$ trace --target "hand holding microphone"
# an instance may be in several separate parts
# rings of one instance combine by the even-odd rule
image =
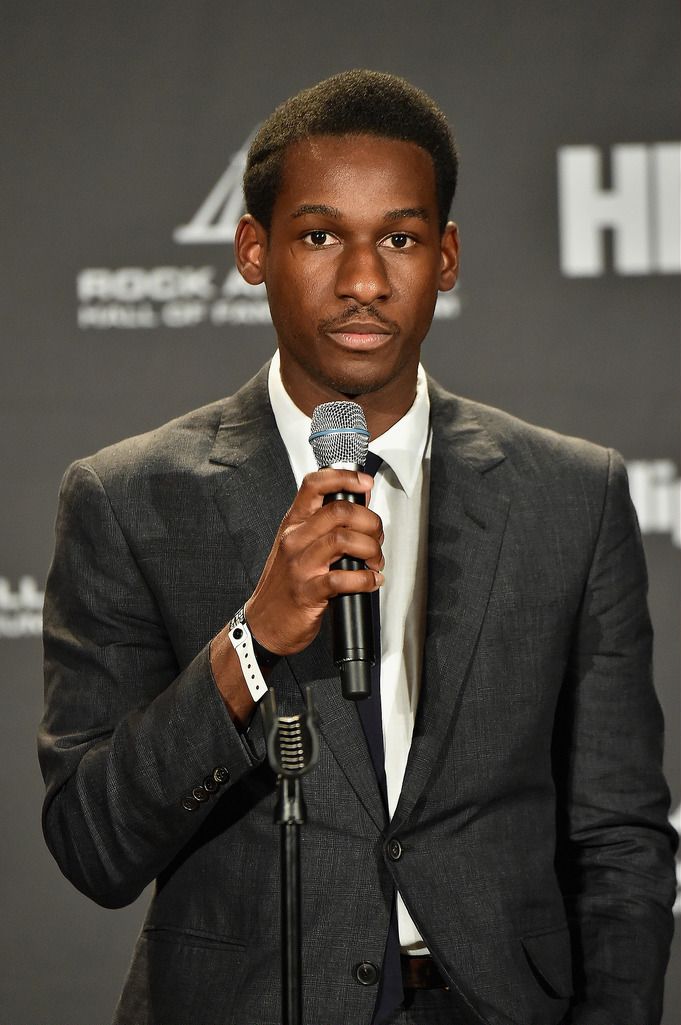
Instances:
[[[354,403],[326,403],[325,407],[352,407],[350,414],[362,416],[362,423],[323,422],[315,415],[312,434],[327,430],[326,440],[315,446],[316,456],[328,467],[306,476],[294,501],[283,520],[254,593],[245,605],[249,628],[263,647],[279,655],[293,654],[306,648],[316,636],[330,601],[333,609],[334,635],[334,659],[340,667],[346,697],[369,696],[372,649],[370,594],[383,584],[382,525],[379,517],[364,505],[373,484],[372,478],[360,471],[366,455],[368,435],[361,407]],[[350,597],[350,602],[343,601],[337,612],[335,600],[338,596]],[[348,448],[361,442],[361,448]]]
[[[375,660],[371,597],[370,592],[354,591],[334,596],[330,602],[332,621],[333,659],[340,672],[343,697],[352,700],[363,699],[371,695],[371,669]],[[368,450],[369,434],[363,410],[356,402],[338,401],[317,405],[312,418],[310,442],[320,469],[349,469],[358,471],[365,465]],[[365,494],[339,491],[325,496],[324,505],[336,501],[365,504]],[[357,572],[367,568],[360,559],[344,554],[331,568]]]

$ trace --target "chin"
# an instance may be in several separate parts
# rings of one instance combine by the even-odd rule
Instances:
[[[399,367],[392,366],[379,368],[368,363],[363,366],[361,361],[348,361],[348,367],[317,368],[317,375],[325,385],[337,393],[351,398],[379,391],[388,386],[399,373]]]
[[[363,377],[360,375],[354,375],[351,377],[328,377],[325,383],[336,392],[349,398],[354,398],[381,390],[389,383],[389,379],[383,378],[378,378],[373,375],[367,375]]]

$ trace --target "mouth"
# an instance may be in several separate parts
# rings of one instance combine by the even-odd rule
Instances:
[[[356,351],[371,351],[385,344],[393,337],[395,332],[382,323],[369,321],[356,321],[347,323],[326,331],[327,335],[344,348]]]

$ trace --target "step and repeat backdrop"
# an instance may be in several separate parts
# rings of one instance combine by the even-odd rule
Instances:
[[[0,40],[4,115],[0,425],[3,495],[0,540],[0,639],[5,826],[2,832],[1,1020],[8,1025],[104,1025],[110,1019],[146,901],[115,913],[93,906],[62,878],[43,845],[39,822],[42,790],[33,740],[41,709],[41,607],[60,478],[69,461],[234,391],[271,355],[275,344],[264,292],[243,284],[234,267],[231,238],[243,205],[240,185],[245,149],[259,122],[288,94],[346,67],[370,67],[403,75],[431,93],[454,125],[461,154],[461,181],[453,212],[462,236],[462,275],[455,291],[442,296],[424,352],[425,365],[446,387],[555,429],[618,448],[625,456],[649,562],[651,608],[657,636],[657,685],[668,725],[667,768],[678,826],[680,797],[679,630],[680,585],[679,320],[681,132],[677,116],[679,24],[673,0],[574,0],[570,4],[468,0],[443,2],[232,4],[213,0],[45,4],[8,1]],[[665,1025],[681,1022],[679,943],[677,936],[668,980]]]

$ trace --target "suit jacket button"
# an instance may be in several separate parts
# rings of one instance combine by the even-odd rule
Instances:
[[[192,791],[192,796],[196,801],[201,803],[206,801],[209,799],[209,795],[205,789],[201,786],[195,786]]]
[[[212,774],[214,781],[220,785],[224,785],[230,779],[230,771],[224,766],[219,766],[214,769]]]
[[[219,786],[218,782],[214,779],[213,775],[207,775],[204,779],[202,784],[204,789],[210,794],[217,792]]]
[[[401,858],[403,851],[400,842],[396,839],[392,839],[387,844],[387,853],[389,858],[393,861],[397,861]]]
[[[379,970],[372,962],[364,961],[354,967],[353,972],[355,980],[362,985],[367,986],[375,985],[379,977]]]
[[[181,805],[183,809],[190,812],[195,810],[199,806],[197,801],[195,800],[193,796],[186,796],[181,800]]]

